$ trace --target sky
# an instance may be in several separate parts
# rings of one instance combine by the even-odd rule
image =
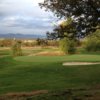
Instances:
[[[53,24],[52,24],[55,20],[56,19],[52,13],[50,12],[46,12],[42,9],[40,8],[38,4],[39,2],[43,2],[43,0],[0,0],[0,34],[12,33],[29,34],[45,34],[47,30],[48,31],[52,31],[53,27]]]

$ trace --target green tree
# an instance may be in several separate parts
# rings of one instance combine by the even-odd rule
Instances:
[[[15,56],[22,56],[21,41],[14,40],[13,42],[12,49],[12,55]]]
[[[71,19],[72,17],[72,23],[70,25],[76,30],[70,30],[70,28],[65,31],[68,33],[74,33],[73,37],[84,37],[94,32],[98,29],[100,29],[100,0],[44,0],[44,2],[39,4],[41,8],[44,7],[45,7],[47,11],[48,10],[52,11],[56,16],[60,18],[64,18],[66,19],[70,17]],[[58,38],[67,37],[61,32],[56,34],[54,31],[52,34],[51,32],[51,36],[53,37],[58,36]],[[70,35],[68,35],[69,39],[70,37],[74,38]],[[50,34],[49,35],[50,37]]]
[[[63,37],[71,38],[71,39],[75,38],[75,33],[76,29],[72,26],[72,18],[69,17],[67,20],[65,20],[60,24],[53,29],[53,32],[49,33],[51,32],[47,32],[47,37],[50,39],[65,38]],[[66,33],[68,34],[65,34]]]
[[[73,37],[74,33],[67,33],[66,30],[69,30],[70,29],[70,30],[74,30],[74,28],[71,26],[72,20],[71,18],[69,18],[61,23],[59,26],[57,26],[57,28],[54,29],[54,32],[57,33],[55,34],[56,36],[55,36],[57,38],[59,37],[60,38],[60,42],[59,45],[60,45],[61,50],[66,54],[72,54],[75,53],[76,50],[76,47],[75,46],[76,46],[75,44],[76,44],[76,41],[75,40],[76,40],[76,38],[74,38],[72,39],[72,38],[69,38],[69,35],[70,37]],[[63,36],[60,36],[62,32]],[[54,35],[54,34],[53,35]],[[57,34],[57,35],[56,34]]]

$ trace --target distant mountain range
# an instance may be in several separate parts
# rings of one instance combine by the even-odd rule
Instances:
[[[6,33],[8,34],[0,34],[0,38],[9,38],[13,39],[11,38],[24,39],[31,39],[42,38],[46,38],[46,36],[44,35],[40,35],[36,34],[38,35],[34,34],[23,34],[15,33],[17,34],[10,33]]]

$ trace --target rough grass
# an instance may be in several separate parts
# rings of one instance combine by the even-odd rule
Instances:
[[[0,48],[0,56],[9,55],[10,55],[11,52],[9,48],[2,48],[4,49]]]
[[[23,55],[29,56],[27,55],[31,56],[34,55],[38,55],[39,53],[47,51],[45,52],[48,52],[57,51],[58,49],[59,48],[50,47],[52,48],[48,47],[49,48],[43,47],[32,47],[34,48],[30,47],[24,48],[26,47],[22,48]]]

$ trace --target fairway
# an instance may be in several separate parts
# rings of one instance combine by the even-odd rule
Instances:
[[[85,54],[83,55],[79,54],[81,55],[76,54],[78,55],[73,55],[59,56],[25,56],[13,58],[18,61],[29,62],[59,62],[57,63],[62,62],[60,63],[67,62],[75,62],[73,61],[78,62],[100,62],[100,55],[89,55]]]
[[[93,88],[95,92],[96,91],[100,91],[98,87],[100,83],[100,77],[99,79],[100,73],[100,64],[92,65],[75,65],[74,67],[72,66],[63,66],[63,63],[68,62],[92,62],[96,63],[100,62],[100,54],[80,54],[61,56],[37,56],[33,54],[36,54],[38,51],[38,53],[42,51],[48,51],[52,52],[56,50],[48,49],[37,49],[39,50],[33,49],[29,49],[28,51],[24,50],[26,56],[12,57],[9,55],[10,53],[9,49],[3,49],[5,50],[0,50],[0,95],[5,94],[9,94],[16,95],[20,98],[19,96],[21,95],[22,97],[23,98],[23,95],[27,95],[27,97],[24,97],[24,99],[17,99],[20,100],[28,100],[25,98],[32,97],[28,95],[32,94],[33,95],[32,92],[37,91],[46,91],[50,92],[46,95],[39,95],[39,97],[33,96],[31,100],[41,100],[43,99],[41,98],[46,98],[42,100],[64,100],[65,100],[66,96],[67,95],[64,95],[64,99],[62,95],[59,94],[59,92],[61,91],[63,92],[68,89],[73,89],[73,92],[76,96],[76,93],[81,96],[81,93],[83,96],[84,92],[86,94],[94,91],[92,90],[86,90]],[[53,93],[58,93],[60,98],[58,99],[49,95],[53,95]],[[16,97],[13,99],[7,97],[3,100],[16,100]],[[81,89],[83,89],[86,91],[81,91]],[[38,92],[34,92],[36,93],[38,93]],[[97,87],[98,89],[95,88]],[[56,91],[54,92],[51,91]],[[76,91],[77,89],[77,93]]]
[[[25,56],[13,58],[11,57],[1,57],[0,60],[0,93],[2,94],[12,92],[26,92],[36,90],[50,90],[48,91],[55,90],[71,88],[88,88],[94,86],[94,87],[99,84],[100,84],[100,77],[99,79],[100,73],[100,64],[96,65],[87,65],[83,67],[81,66],[72,67],[70,66],[62,66],[62,63],[66,61],[80,61],[99,62],[100,60],[100,56],[96,55],[71,55],[67,56],[46,56]]]
[[[1,0],[0,3],[0,100],[100,100],[100,0]]]

